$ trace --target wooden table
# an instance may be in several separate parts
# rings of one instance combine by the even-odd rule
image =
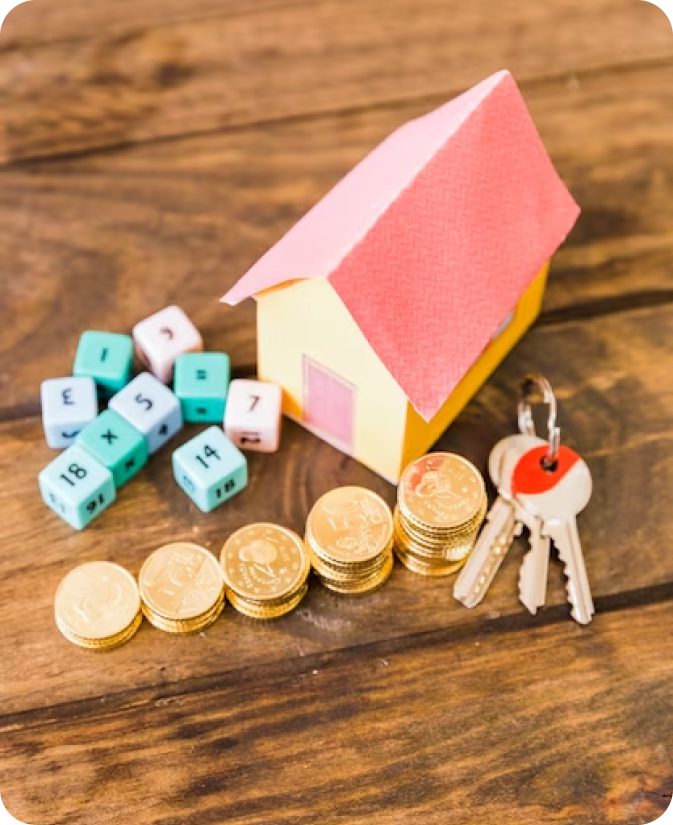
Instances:
[[[468,3],[402,0],[37,0],[13,11],[0,37],[0,248],[1,296],[0,601],[0,793],[12,813],[28,823],[169,825],[239,823],[498,823],[646,823],[663,812],[673,791],[673,568],[670,491],[673,486],[673,276],[673,33],[661,11],[637,0],[474,0]],[[358,159],[396,125],[431,108],[504,65],[516,75],[558,169],[583,207],[583,217],[555,261],[542,317],[439,443],[484,465],[494,441],[513,430],[517,381],[527,369],[550,376],[559,395],[564,438],[583,452],[594,474],[595,494],[580,523],[598,614],[588,629],[569,621],[559,563],[551,568],[548,606],[533,618],[517,602],[516,579],[524,544],[516,544],[482,606],[467,612],[451,597],[451,581],[426,581],[398,567],[386,588],[367,598],[337,598],[314,583],[299,611],[275,623],[257,624],[228,609],[214,627],[196,637],[174,638],[145,625],[132,643],[109,655],[91,655],[64,642],[52,622],[53,591],[66,570],[82,560],[108,557],[136,571],[150,550],[171,539],[195,539],[217,552],[228,532],[250,520],[273,520],[301,530],[309,505],[325,490],[347,482],[373,487],[393,502],[395,489],[291,423],[277,455],[251,457],[249,490],[212,515],[199,514],[171,479],[169,448],[162,451],[91,528],[75,534],[40,502],[37,471],[54,457],[41,436],[39,381],[69,372],[79,334],[87,328],[128,331],[135,321],[173,301],[185,307],[212,348],[230,352],[237,376],[255,374],[253,302],[231,311],[216,302],[225,289]]]

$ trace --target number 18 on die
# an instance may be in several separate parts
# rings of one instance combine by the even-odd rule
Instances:
[[[73,527],[78,530],[82,529],[115,500],[116,494],[112,473],[91,456],[82,446],[75,444],[67,449],[40,472],[38,480],[40,491],[46,504]]]

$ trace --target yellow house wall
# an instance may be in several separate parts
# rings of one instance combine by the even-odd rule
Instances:
[[[437,414],[427,423],[410,404],[407,404],[407,422],[404,447],[399,474],[408,463],[426,452],[456,417],[497,366],[534,321],[539,312],[544,292],[550,262],[547,262],[523,295],[516,307],[513,318],[505,329],[489,343],[480,357],[465,375]]]
[[[326,279],[317,279],[295,282],[257,295],[258,356],[258,372],[260,379],[279,383],[283,389],[283,412],[303,424],[303,355],[307,356],[354,386],[354,457],[392,482],[397,479],[402,453],[407,415],[407,399],[374,352],[337,294]]]
[[[394,484],[408,462],[425,453],[462,409],[534,320],[539,312],[549,268],[546,264],[522,297],[508,326],[492,340],[437,414],[428,423],[414,410],[397,384],[369,345],[361,331],[329,282],[322,279],[299,281],[274,288],[257,296],[258,372],[260,379],[278,383],[283,389],[283,411],[291,418],[303,424],[303,355],[307,356],[355,386],[354,435],[353,456]]]

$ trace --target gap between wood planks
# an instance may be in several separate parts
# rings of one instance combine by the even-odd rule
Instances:
[[[239,122],[214,128],[187,130],[183,132],[114,142],[103,145],[46,154],[36,154],[8,160],[0,161],[0,176],[4,169],[29,169],[35,165],[43,166],[53,162],[121,153],[138,146],[168,144],[194,138],[247,132],[262,128],[316,122],[326,118],[343,117],[371,112],[403,109],[413,104],[426,104],[430,107],[436,107],[464,92],[465,88],[450,88],[444,91],[427,94],[415,94],[347,107],[336,107]],[[673,68],[673,59],[657,57],[582,69],[575,71],[565,71],[517,81],[525,97],[528,91],[564,81],[581,84],[583,79],[600,78],[628,70],[632,71]]]
[[[440,628],[333,649],[328,651],[224,671],[199,677],[179,679],[160,686],[146,686],[104,694],[94,697],[41,706],[0,716],[0,732],[5,734],[19,728],[23,730],[41,728],[67,720],[87,718],[102,719],[148,703],[169,704],[183,697],[234,686],[240,687],[250,680],[300,677],[304,674],[361,657],[381,660],[396,653],[419,649],[428,649],[457,642],[478,641],[479,636],[513,634],[570,622],[566,604],[547,607],[533,617],[522,608],[520,612],[502,615],[492,619],[476,620],[449,628]],[[597,614],[602,615],[653,606],[673,600],[673,581],[595,598]]]

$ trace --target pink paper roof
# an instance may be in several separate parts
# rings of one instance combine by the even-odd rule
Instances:
[[[580,210],[554,169],[511,74],[502,70],[433,112],[400,127],[362,160],[234,285],[222,300],[231,304],[288,280],[327,277],[377,354],[419,413],[427,420],[434,415],[481,352],[547,259],[557,250],[576,220]]]

